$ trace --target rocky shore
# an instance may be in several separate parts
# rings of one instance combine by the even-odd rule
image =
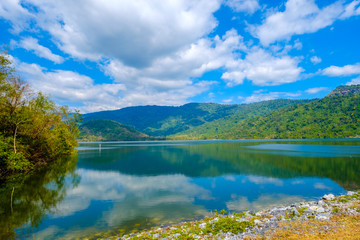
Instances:
[[[358,227],[360,214],[360,191],[354,192],[350,191],[345,195],[335,197],[333,194],[325,195],[317,201],[295,203],[289,206],[277,207],[257,212],[246,212],[229,214],[224,211],[214,213],[212,217],[205,218],[199,221],[190,222],[186,222],[173,226],[154,229],[149,231],[120,236],[115,236],[107,239],[161,239],[165,240],[172,239],[261,239],[274,238],[275,234],[281,239],[279,232],[294,232],[300,236],[308,232],[317,236],[341,229],[346,227],[346,222],[340,222],[340,217],[351,217],[351,224],[357,224],[354,231],[349,234],[355,235],[355,239],[360,239],[360,235],[356,238],[356,231],[360,231]],[[302,230],[298,227],[303,226]]]

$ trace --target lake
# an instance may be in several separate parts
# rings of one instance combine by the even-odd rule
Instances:
[[[338,140],[276,140],[198,141],[117,142],[99,143],[80,143],[77,157],[59,160],[50,168],[39,171],[16,184],[2,183],[0,190],[0,239],[15,237],[22,239],[69,239],[90,236],[98,232],[106,234],[124,233],[208,216],[212,211],[224,209],[231,212],[254,211],[273,206],[307,200],[317,199],[328,193],[341,194],[347,191],[360,188],[360,139],[342,139]]]

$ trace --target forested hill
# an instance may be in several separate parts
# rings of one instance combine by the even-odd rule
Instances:
[[[151,136],[167,136],[194,129],[203,125],[206,126],[205,131],[214,128],[219,128],[218,124],[220,123],[220,131],[225,132],[229,129],[234,126],[240,121],[258,116],[262,116],[270,113],[275,110],[288,107],[297,104],[312,101],[310,100],[293,100],[280,99],[248,104],[233,104],[199,103],[190,103],[179,107],[163,106],[147,106],[129,107],[117,110],[92,113],[83,115],[85,125],[87,121],[103,119],[110,120],[133,127],[137,130]]]
[[[285,138],[333,138],[356,137],[360,137],[360,85],[354,86],[342,86],[337,88],[325,98],[311,102],[292,106],[288,108],[275,111],[268,115],[260,117],[256,119],[239,124],[223,135],[222,138],[266,138],[270,139]]]
[[[145,134],[138,131],[133,128],[119,123],[111,120],[91,120],[86,122],[80,126],[80,135],[79,139],[82,141],[117,141],[115,140],[130,141],[151,140],[152,138]]]

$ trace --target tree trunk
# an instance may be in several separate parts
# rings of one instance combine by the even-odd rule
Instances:
[[[16,136],[17,132],[18,124],[16,124],[16,128],[15,128],[13,140],[14,154],[18,153],[16,151]]]

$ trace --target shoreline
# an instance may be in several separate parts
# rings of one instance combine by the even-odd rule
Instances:
[[[335,196],[331,194],[324,195],[321,199],[314,201],[302,202],[294,203],[288,206],[279,206],[255,212],[246,211],[246,212],[228,214],[226,211],[215,212],[212,217],[206,217],[200,220],[185,222],[178,224],[125,235],[110,236],[97,239],[119,239],[123,240],[152,239],[226,239],[230,240],[241,239],[269,239],[273,238],[280,239],[284,239],[291,238],[291,234],[298,234],[297,237],[310,236],[308,239],[322,239],[321,234],[333,234],[339,231],[349,230],[350,233],[339,233],[344,235],[354,233],[356,230],[360,234],[360,190],[356,191],[348,191],[346,195]],[[311,235],[320,236],[320,238],[312,238]],[[346,226],[347,222],[352,226]],[[360,235],[354,235],[356,236],[360,239]],[[355,226],[355,230],[351,228]]]

